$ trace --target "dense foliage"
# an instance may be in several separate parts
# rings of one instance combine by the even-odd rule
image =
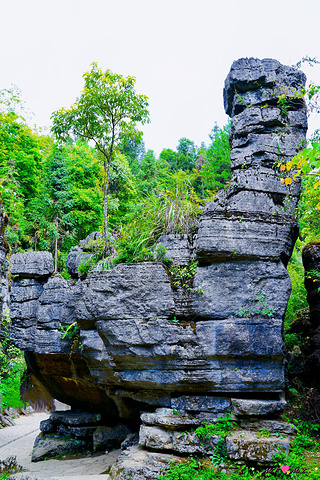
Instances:
[[[20,385],[22,377],[26,367],[24,360],[23,353],[11,343],[9,336],[10,326],[10,319],[8,313],[5,313],[1,319],[0,328],[0,411],[2,408],[11,407],[18,408],[23,406],[20,397]]]
[[[20,101],[18,94],[10,96],[6,90],[6,102],[0,117],[0,192],[4,210],[9,215],[9,224],[6,233],[12,252],[31,250],[48,250],[53,253],[56,270],[66,276],[65,261],[70,248],[93,231],[102,231],[105,224],[103,214],[105,191],[106,173],[99,149],[92,148],[83,139],[81,119],[75,109],[82,106],[80,100],[69,110],[62,109],[55,114],[55,132],[61,141],[64,136],[66,143],[57,142],[54,137],[31,131],[22,116],[16,111]],[[144,259],[159,236],[165,233],[189,232],[194,226],[202,205],[220,188],[226,188],[230,177],[230,166],[228,136],[228,126],[221,129],[216,125],[210,134],[210,145],[198,148],[191,139],[183,138],[179,140],[176,150],[164,149],[157,158],[152,150],[145,151],[143,140],[134,123],[127,132],[122,130],[114,142],[108,181],[107,205],[109,234],[113,240],[111,255],[114,263],[138,261]],[[93,65],[93,70],[87,74],[87,81],[91,81],[93,73],[98,76],[102,73]],[[72,119],[78,128],[70,139],[69,131]],[[132,90],[134,83],[132,79],[121,79],[119,75],[116,80],[131,83],[127,89]],[[108,144],[108,139],[98,132],[97,142]],[[65,133],[62,125],[68,123]]]
[[[138,122],[144,125],[149,119],[148,100],[145,95],[137,94],[134,89],[136,81],[134,77],[129,76],[125,78],[121,75],[113,73],[109,70],[103,72],[94,61],[91,70],[83,75],[85,84],[78,99],[69,109],[63,108],[53,113],[53,132],[59,140],[67,140],[73,137],[93,142],[103,167],[103,204],[105,251],[109,254],[109,243],[108,226],[110,174],[116,155],[116,150],[123,140],[127,141],[141,137],[142,133],[138,131],[136,127]]]

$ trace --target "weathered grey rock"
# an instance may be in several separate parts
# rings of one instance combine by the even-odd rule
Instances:
[[[240,423],[241,428],[248,430],[253,430],[257,432],[262,429],[266,430],[272,433],[280,433],[284,434],[291,435],[296,431],[296,427],[294,425],[280,421],[274,420],[260,420],[254,421],[242,420]]]
[[[277,213],[274,214],[250,212],[250,215],[240,210],[221,212],[210,209],[210,203],[199,223],[199,229],[195,245],[195,251],[198,259],[212,262],[222,260],[277,260],[280,258],[286,261],[290,258],[292,251],[294,242],[297,238],[298,230],[296,222],[283,217],[280,219]],[[224,263],[219,268],[224,268]],[[279,205],[277,209],[283,209]]]
[[[69,426],[67,430],[68,430],[68,434],[72,437],[78,439],[83,439],[90,438],[92,439],[94,434],[96,430],[96,426],[85,426],[81,425],[83,426]]]
[[[200,321],[193,325],[186,322],[176,323],[164,320],[140,321],[97,322],[96,326],[107,349],[109,356],[100,360],[100,382],[115,382],[121,380],[126,387],[136,386],[147,389],[152,385],[155,389],[160,383],[163,390],[183,389],[185,384],[194,385],[195,390],[208,389],[212,391],[251,390],[253,383],[256,389],[274,391],[281,390],[283,385],[282,364],[283,346],[281,336],[281,319],[246,319],[236,318],[218,321],[218,314],[215,320]],[[116,377],[113,369],[117,371]]]
[[[97,424],[101,422],[102,418],[101,414],[97,414],[84,412],[62,411],[56,411],[51,414],[50,418],[51,422],[58,422],[68,426],[91,425]]]
[[[34,444],[31,460],[32,462],[36,462],[44,460],[46,458],[52,458],[57,456],[66,454],[71,453],[75,453],[80,451],[84,451],[88,448],[88,444],[83,440],[79,440],[62,438],[58,436],[50,436],[48,437],[42,433],[38,435]]]
[[[40,296],[43,291],[44,283],[39,281],[32,278],[28,279],[18,279],[13,281],[12,284],[10,294],[11,301],[13,304],[27,302],[33,300],[37,300]]]
[[[100,426],[94,431],[93,436],[93,450],[96,451],[106,450],[118,448],[131,432],[127,426],[123,424],[118,424],[117,426],[113,427]]]
[[[288,273],[281,262],[244,261],[217,263],[197,269],[193,283],[194,287],[202,286],[202,294],[192,296],[191,303],[194,314],[204,319],[231,319],[230,328],[232,328],[232,322],[231,318],[236,316],[261,318],[265,317],[282,319],[285,313],[286,307],[291,291],[291,283]],[[258,301],[261,294],[265,296],[263,301]],[[251,321],[245,321],[249,329]],[[279,290],[284,296],[279,297]],[[279,345],[279,337],[276,344]],[[249,313],[245,314],[246,309]]]
[[[301,143],[305,140],[305,132],[293,132],[280,136],[274,133],[263,134],[259,133],[258,134],[250,133],[245,137],[234,139],[232,143],[232,159],[233,159],[239,156],[241,158],[245,157],[247,160],[244,162],[247,167],[248,163],[248,160],[260,152],[263,152],[272,156],[277,156],[280,162],[280,157],[284,154],[289,157],[293,158],[296,154]]]
[[[3,264],[6,256],[7,251],[6,250],[4,247],[4,245],[1,245],[0,248],[0,266],[2,267]]]
[[[289,111],[287,117],[282,117],[280,108],[271,106],[267,108],[255,107],[247,108],[240,113],[234,116],[232,120],[230,132],[230,139],[241,136],[244,137],[250,133],[266,133],[270,127],[276,127],[276,133],[279,137],[289,132],[294,131],[305,131],[307,128],[307,120],[304,109],[302,110]]]
[[[222,437],[218,435],[212,435],[207,439],[201,439],[192,432],[184,432],[165,430],[158,427],[149,426],[145,425],[141,425],[139,433],[139,445],[147,448],[151,450],[158,450],[171,451],[184,454],[199,454],[204,453],[208,454],[212,452]]]
[[[30,415],[34,413],[34,410],[32,406],[30,405],[28,405],[20,409],[20,413],[23,415]]]
[[[233,172],[231,184],[226,193],[228,199],[243,190],[248,191],[258,192],[266,194],[272,194],[275,204],[277,196],[279,199],[278,206],[283,204],[285,198],[294,196],[297,197],[300,195],[301,179],[300,177],[295,178],[290,187],[281,182],[280,172],[276,170],[256,165],[257,166],[249,166],[245,165],[245,168],[242,168],[238,171]],[[206,212],[210,203],[205,206],[205,210]],[[249,205],[243,210],[248,212]],[[282,207],[281,213],[285,213]],[[263,206],[261,211],[265,211]]]
[[[230,434],[226,437],[227,456],[231,460],[239,462],[239,461],[246,462],[252,461],[264,465],[272,465],[275,461],[275,456],[280,452],[287,453],[289,452],[290,440],[289,438],[280,438],[275,436],[265,437],[262,436],[258,438],[257,434],[250,431],[242,430],[241,431]]]
[[[127,480],[128,478],[132,478],[132,480],[153,480],[157,479],[163,470],[168,468],[170,461],[181,461],[182,459],[178,457],[166,454],[145,451],[141,447],[133,446],[121,453],[116,462],[111,468],[110,472],[109,472],[111,480]]]
[[[233,115],[230,134],[232,175],[229,191],[218,193],[213,202],[205,208],[200,218],[198,231],[189,236],[165,236],[159,241],[165,244],[175,264],[187,264],[193,257],[199,262],[194,278],[177,285],[172,274],[160,263],[152,262],[130,265],[117,265],[113,270],[92,274],[74,284],[56,276],[47,281],[41,269],[34,273],[34,261],[20,269],[13,284],[11,336],[16,345],[24,348],[29,367],[52,393],[54,397],[73,406],[102,413],[114,425],[121,422],[130,425],[137,425],[140,412],[166,407],[173,410],[143,414],[141,443],[148,448],[161,448],[186,453],[191,452],[179,429],[200,421],[214,421],[214,417],[231,410],[240,417],[272,415],[283,408],[283,402],[266,398],[281,398],[284,387],[283,319],[291,289],[290,280],[285,267],[290,257],[298,231],[293,214],[300,192],[300,181],[295,181],[289,186],[281,183],[278,165],[292,159],[305,137],[306,115],[304,102],[299,96],[305,79],[302,73],[271,59],[241,59],[234,63],[225,85],[225,102],[227,113]],[[67,263],[72,276],[78,279],[78,261],[81,255],[91,255],[96,234],[92,234],[72,250]],[[72,342],[61,338],[60,326],[79,325],[81,347],[71,352]],[[157,468],[143,469],[132,469],[137,478],[144,472],[152,477]],[[278,103],[280,95],[287,100],[287,112]],[[61,423],[68,432],[80,426]],[[258,400],[250,400],[257,393]],[[195,451],[202,450],[196,444]]]
[[[244,399],[240,399],[232,398],[231,400],[233,408],[233,412],[237,415],[258,415],[256,416],[264,415],[268,415],[277,412],[281,411],[285,408],[286,402],[284,399],[278,401],[272,400],[266,400]]]
[[[70,355],[70,343],[66,341],[62,342],[62,334],[59,330],[37,329],[36,322],[33,317],[25,319],[23,326],[14,319],[13,320],[14,323],[11,329],[10,336],[13,343],[20,345],[20,347],[24,352],[30,351],[38,353],[49,352],[52,354],[62,353],[66,355]],[[27,326],[26,321],[29,320],[31,326]]]
[[[193,257],[193,246],[190,241],[192,237],[186,234],[167,234],[169,235],[164,235],[159,238],[158,243],[166,247],[166,258],[171,259],[175,265],[184,265],[188,264]]]
[[[137,319],[152,320],[156,318],[173,318],[174,312],[174,304],[170,281],[165,268],[160,264],[149,262],[130,265],[124,264],[117,265],[113,270],[107,271],[94,275],[83,282],[83,294],[76,308],[77,319],[82,328],[89,328],[97,320]]]
[[[47,420],[42,420],[40,423],[40,431],[44,433],[54,433],[56,430],[56,426],[52,421],[51,419],[45,419]]]
[[[244,105],[241,101],[245,93],[250,92],[258,97],[256,103],[264,103],[268,100],[276,98],[291,89],[294,94],[301,91],[301,87],[305,86],[306,78],[305,73],[282,64],[276,60],[267,58],[262,60],[254,58],[243,58],[234,61],[225,82],[224,95],[224,104],[226,112],[229,116],[233,115],[232,110],[235,97],[239,101],[240,105]],[[242,95],[240,99],[235,95],[236,91]],[[253,102],[250,101],[249,105]]]
[[[103,239],[103,235],[99,232],[91,232],[86,238],[82,240],[80,240],[79,245],[82,250],[87,251],[91,251],[92,242]],[[111,239],[111,241],[113,237],[109,234],[109,239]]]
[[[58,329],[62,326],[74,323],[76,321],[74,313],[74,306],[80,292],[80,285],[72,285],[59,275],[55,275],[45,282],[41,279],[28,278],[24,279],[13,279],[11,288],[12,292],[11,301],[11,317],[13,320],[11,331],[11,337],[14,342],[17,341],[22,349],[35,352],[68,353],[71,347],[70,341],[62,339],[62,334]]]
[[[47,277],[53,274],[54,269],[53,266],[53,261],[51,253],[44,251],[42,252],[31,252],[19,253],[12,255],[11,260],[11,275],[17,275],[23,278],[32,278]]]
[[[141,413],[141,419],[144,425],[159,426],[168,429],[177,429],[184,428],[192,426],[197,426],[201,423],[197,418],[187,414],[181,414],[173,409],[161,408],[157,409],[155,413]]]
[[[19,415],[19,409],[11,407],[9,407],[5,409],[4,408],[3,413],[6,415],[8,415],[12,417],[13,418],[17,418]]]
[[[10,417],[11,416],[5,415],[7,416],[0,414],[0,425],[4,426],[5,427],[10,426],[14,426],[15,424],[14,420]]]
[[[17,463],[17,459],[16,456],[10,456],[2,460],[0,460],[0,474],[13,474],[21,471],[23,467]]]
[[[32,300],[22,303],[12,303],[11,312],[11,318],[14,323],[15,328],[22,327],[27,328],[32,326],[36,324],[36,320],[38,307],[38,303],[37,300]]]
[[[67,426],[63,424],[58,424],[56,429],[56,433],[60,436],[63,437],[70,437],[69,432],[69,430]]]
[[[1,274],[2,267],[0,265],[0,313],[3,318],[7,316],[5,315],[9,315],[9,311],[10,311],[9,307],[10,303],[9,286],[9,280],[7,276]],[[1,331],[1,326],[0,328],[0,333]]]
[[[266,223],[273,224],[274,225],[278,219],[278,224],[276,228],[285,232],[288,230],[288,217],[290,217],[292,224],[291,234],[292,236],[288,243],[286,238],[284,239],[285,243],[283,248],[286,250],[289,242],[289,255],[286,252],[286,256],[291,256],[290,240],[295,241],[298,231],[298,224],[292,220],[292,215],[294,214],[298,201],[298,197],[290,194],[290,188],[286,196],[275,193],[265,194],[261,192],[253,191],[240,191],[236,193],[228,200],[228,206],[233,215],[243,211],[243,217],[239,216],[245,219],[247,215],[253,213],[254,216],[258,211],[260,214],[260,219],[265,217]],[[273,238],[274,243],[278,246],[277,236]],[[283,216],[284,227],[279,216]],[[271,221],[267,219],[268,215],[270,217]],[[273,221],[272,217],[276,217]],[[283,252],[279,252],[280,256]],[[263,238],[261,243],[264,243]]]
[[[69,254],[67,258],[67,270],[69,274],[70,274],[72,278],[78,278],[79,276],[79,270],[78,270],[80,265],[88,261],[89,259],[94,257],[94,253],[84,252],[78,247],[73,247]]]
[[[99,232],[93,232],[84,239],[79,242],[79,246],[72,247],[66,261],[67,270],[71,277],[75,279],[79,277],[79,272],[78,270],[79,266],[89,260],[89,259],[94,257],[95,253],[94,242],[102,240],[102,234]]]
[[[180,431],[185,430],[191,427],[194,429],[204,423],[215,423],[219,417],[226,415],[222,412],[216,413],[202,411],[192,414],[186,413],[186,411],[166,408],[158,408],[155,413],[141,413],[141,419],[144,425],[157,426],[167,430],[176,430]],[[198,402],[206,407],[206,401]],[[197,410],[194,403],[192,403],[193,410]],[[233,421],[237,420],[236,416],[232,416]],[[229,401],[229,407],[231,404],[230,399]],[[209,397],[204,397],[205,399]]]
[[[183,397],[172,398],[171,403],[172,408],[177,410],[198,412],[198,411],[215,413],[224,412],[230,411],[231,403],[230,398],[219,397],[201,396],[181,396]]]
[[[139,441],[139,435],[136,431],[136,433],[132,433],[128,434],[124,441],[121,444],[121,450],[125,450],[133,446],[137,446]]]

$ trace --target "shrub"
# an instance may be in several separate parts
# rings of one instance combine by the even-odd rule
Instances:
[[[6,312],[1,319],[1,335],[2,339],[0,342],[0,384],[1,408],[11,407],[15,408],[19,408],[23,406],[20,396],[20,389],[21,379],[26,369],[23,353],[11,343],[9,338],[10,326],[10,317]]]

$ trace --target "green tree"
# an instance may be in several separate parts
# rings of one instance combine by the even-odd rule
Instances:
[[[143,124],[149,121],[148,102],[146,96],[135,93],[135,78],[130,76],[126,77],[113,73],[109,70],[103,71],[99,69],[97,63],[92,63],[92,69],[84,74],[85,85],[77,100],[69,109],[63,108],[52,114],[53,124],[52,130],[59,140],[67,140],[72,135],[78,138],[93,142],[101,157],[104,169],[103,192],[104,235],[106,244],[105,253],[109,252],[108,225],[108,198],[111,166],[114,159],[115,151],[126,138],[141,138],[141,134],[136,127],[138,122]]]
[[[110,214],[109,219],[109,225],[114,228],[116,228],[127,221],[128,214],[132,209],[137,201],[137,184],[136,179],[131,170],[127,157],[119,152],[116,152],[110,172],[110,181],[108,203],[108,210]]]
[[[119,146],[119,150],[127,159],[131,170],[134,175],[138,174],[142,158],[144,157],[145,153],[145,148],[144,141],[138,135],[134,138],[125,138]]]
[[[216,191],[225,186],[231,178],[230,156],[229,135],[229,125],[219,128],[216,124],[209,135],[211,142],[206,152],[201,152],[204,157],[204,161],[199,172],[205,189]]]
[[[25,102],[21,98],[21,90],[15,85],[11,85],[10,89],[4,89],[0,90],[0,113],[8,113],[13,114],[23,122],[27,121],[25,117],[30,116],[30,115],[25,106]]]
[[[177,151],[176,166],[175,170],[187,170],[191,171],[195,165],[195,161],[197,153],[197,148],[194,143],[194,142],[184,137],[179,140],[179,143],[177,147]]]
[[[46,153],[43,163],[41,183],[41,189],[38,195],[30,203],[26,212],[30,225],[30,236],[35,249],[53,250],[55,261],[55,269],[58,270],[60,254],[64,257],[68,252],[71,246],[94,230],[98,230],[102,222],[102,198],[101,185],[103,177],[102,167],[97,158],[95,150],[83,142],[79,142],[75,145],[71,144],[59,145],[53,143]]]
[[[25,211],[29,202],[38,194],[40,181],[42,155],[38,136],[32,133],[25,123],[14,113],[9,112],[5,113],[0,113],[0,195],[3,202],[4,210],[9,216],[9,223],[7,234],[9,242],[17,248],[23,242],[28,242],[28,237],[26,233],[27,228],[27,224],[25,216]]]
[[[177,162],[178,153],[171,149],[163,149],[160,154],[159,158],[163,161],[168,163],[170,166],[171,170],[176,171],[178,167]]]
[[[103,171],[101,163],[97,157],[96,151],[85,142],[79,141],[76,145],[68,144],[62,146],[62,152],[65,158],[67,174],[67,182],[70,186],[73,205],[71,213],[72,220],[74,227],[73,239],[77,243],[93,231],[98,230],[103,225],[102,204],[103,195],[101,187],[103,180]],[[64,248],[68,248],[67,244]]]
[[[55,145],[51,154],[45,162],[43,174],[43,180],[44,188],[41,195],[34,200],[31,206],[33,206],[33,216],[35,220],[39,218],[40,231],[45,229],[49,238],[54,244],[54,258],[55,272],[58,272],[58,245],[60,236],[66,235],[71,230],[73,225],[71,211],[72,213],[73,203],[70,184],[67,178],[66,162],[61,148]]]

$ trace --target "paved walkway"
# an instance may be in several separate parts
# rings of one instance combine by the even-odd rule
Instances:
[[[23,466],[24,472],[10,476],[10,479],[39,480],[61,480],[67,477],[67,480],[109,480],[109,475],[105,472],[116,460],[117,456],[120,454],[120,450],[97,456],[90,456],[78,459],[54,460],[49,460],[35,463],[31,461],[31,452],[35,438],[40,433],[39,426],[41,420],[48,418],[48,414],[43,412],[21,417],[15,419],[16,425],[11,427],[0,429],[0,460],[3,460],[9,456],[16,456],[18,464]]]

